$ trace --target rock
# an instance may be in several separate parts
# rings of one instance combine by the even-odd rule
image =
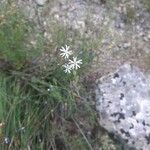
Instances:
[[[130,64],[124,64],[114,73],[104,77],[98,80],[97,85],[96,93],[97,107],[98,112],[99,110],[100,120],[100,125],[105,128],[108,132],[112,133],[119,138],[126,148],[127,149],[134,148],[138,150],[150,150],[150,78],[142,73],[139,69],[135,67]]]
[[[139,36],[143,37],[141,36],[144,36],[144,32],[140,32],[139,35]]]
[[[143,40],[146,42],[148,42],[149,41],[148,37],[145,36],[144,38],[143,36]]]
[[[83,21],[76,21],[74,25],[75,29],[85,29],[85,22]]]
[[[123,46],[123,48],[127,49],[128,48],[132,45],[131,44],[129,41],[128,43],[124,43]]]
[[[146,46],[144,48],[143,46],[143,51],[147,54],[149,54],[150,52],[150,48]]]
[[[43,6],[45,4],[46,0],[35,0],[35,1],[39,6]]]
[[[121,22],[123,21],[118,17],[116,21],[115,22],[115,27],[121,29],[123,29],[125,26],[125,24]]]
[[[125,26],[125,24],[124,23],[120,23],[120,28],[124,28]]]
[[[149,32],[147,37],[148,37],[149,40],[150,38],[150,34]]]
[[[139,25],[137,25],[136,28],[138,30],[140,30],[141,29]]]

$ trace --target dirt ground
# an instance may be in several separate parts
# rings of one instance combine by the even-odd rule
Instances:
[[[38,6],[35,2],[31,0],[27,1],[18,1],[19,6],[23,8],[24,12],[28,18],[32,20],[39,21],[42,29],[45,33],[45,37],[49,35],[49,29],[52,23],[56,21],[70,30],[75,31],[79,31],[81,35],[85,35],[86,38],[91,40],[90,50],[96,55],[91,72],[99,72],[103,75],[108,73],[112,71],[125,62],[130,62],[138,66],[145,71],[149,71],[150,45],[150,21],[149,8],[146,0],[143,1],[139,0],[124,0],[118,1],[116,0],[112,1],[108,0],[104,1],[92,0],[68,0],[70,1],[64,0],[50,1],[46,3],[42,6]]]

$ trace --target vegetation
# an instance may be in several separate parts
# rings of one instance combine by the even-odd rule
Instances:
[[[144,0],[142,1],[147,11],[150,12],[150,1],[148,0]]]
[[[38,150],[53,149],[93,149],[92,146],[95,142],[91,135],[86,135],[95,125],[97,123],[96,118],[96,113],[93,108],[92,102],[87,101],[83,96],[86,90],[81,82],[84,76],[84,70],[92,59],[91,55],[86,49],[88,45],[88,41],[83,41],[84,45],[81,44],[82,51],[75,51],[75,56],[78,56],[83,62],[82,69],[75,70],[69,74],[64,72],[62,65],[64,63],[64,59],[59,56],[59,49],[66,44],[73,46],[74,42],[71,43],[68,39],[68,32],[62,27],[55,24],[53,29],[51,30],[52,38],[51,42],[45,39],[41,31],[37,32],[32,23],[25,19],[20,11],[9,3],[0,6],[1,15],[0,20],[0,140],[0,150],[11,149],[15,150],[26,149],[34,149]],[[73,40],[73,38],[77,38],[77,36],[71,35]],[[32,40],[32,35],[34,35],[34,40]],[[84,39],[80,37],[82,41]],[[92,47],[88,47],[89,50]],[[82,73],[82,79],[80,76]]]
[[[127,6],[126,8],[126,12],[124,14],[124,22],[127,23],[132,23],[135,19],[135,12],[134,8],[130,7],[132,6]]]

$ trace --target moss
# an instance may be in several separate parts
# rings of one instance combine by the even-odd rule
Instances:
[[[132,23],[135,19],[135,12],[134,8],[133,8],[129,6],[127,6],[126,9],[126,13],[124,15],[124,22],[127,23]]]
[[[144,0],[142,1],[144,5],[144,6],[149,13],[150,11],[150,0]]]

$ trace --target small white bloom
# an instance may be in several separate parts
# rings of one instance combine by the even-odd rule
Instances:
[[[69,58],[69,64],[71,69],[76,69],[76,71],[79,67],[80,68],[81,63],[82,65],[82,60],[80,59],[81,60],[77,60],[77,57],[73,57],[73,60],[70,60]]]
[[[71,68],[69,64],[66,64],[62,66],[66,69],[65,70],[64,69],[65,73],[71,73],[72,68]]]
[[[69,57],[72,53],[72,51],[69,51],[69,49],[70,47],[66,45],[64,46],[66,47],[63,47],[59,50],[63,53],[59,54],[66,59],[69,58]]]

